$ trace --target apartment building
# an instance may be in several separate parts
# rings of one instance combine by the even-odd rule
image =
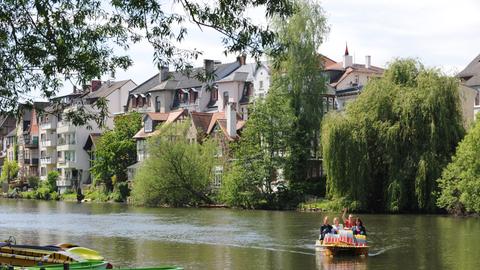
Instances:
[[[2,168],[5,161],[8,160],[7,153],[8,145],[8,136],[11,132],[15,130],[16,126],[16,121],[14,117],[9,115],[2,115],[4,116],[0,116],[0,144],[1,142],[0,151],[0,173],[1,175]]]
[[[93,81],[90,87],[82,91],[74,91],[73,93],[53,99],[54,104],[60,104],[66,108],[62,112],[52,106],[45,109],[45,113],[39,117],[40,121],[39,135],[40,139],[40,159],[39,174],[41,179],[45,180],[49,172],[53,170],[58,171],[60,176],[57,185],[61,193],[69,189],[75,189],[85,184],[89,184],[92,180],[89,171],[91,164],[91,156],[90,149],[85,148],[87,141],[91,139],[92,133],[96,136],[101,134],[106,129],[113,129],[113,116],[123,113],[125,108],[123,104],[126,104],[129,91],[137,85],[129,79],[124,81],[109,81],[105,82],[99,81]],[[99,98],[103,98],[107,101],[108,115],[105,121],[105,127],[99,127],[96,122],[91,121],[85,126],[76,126],[65,119],[64,114],[72,110],[77,110],[81,108],[91,113],[96,113],[98,109],[93,105]]]

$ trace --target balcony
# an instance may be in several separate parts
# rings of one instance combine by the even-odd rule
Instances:
[[[66,160],[62,158],[59,158],[57,162],[57,167],[62,168],[75,168],[76,166],[76,162],[71,160]]]
[[[34,166],[38,166],[39,162],[39,159],[38,158],[34,158],[28,159],[30,158],[25,158],[24,160],[24,164],[27,165]]]
[[[40,128],[44,130],[48,130],[55,129],[57,128],[57,124],[56,121],[51,121],[47,122],[43,122],[40,124]]]
[[[57,146],[56,139],[54,138],[48,138],[50,139],[42,140],[41,142],[41,146],[46,147],[55,147]]]
[[[58,134],[63,133],[67,133],[74,132],[76,131],[76,127],[72,124],[70,122],[62,121],[60,123],[59,121],[57,128],[57,132]]]
[[[46,157],[42,157],[40,160],[41,164],[54,164],[56,163],[56,159],[53,157],[50,156]]]
[[[26,148],[38,148],[39,143],[38,138],[39,137],[33,137],[33,138],[29,136],[25,136],[24,139],[24,143]]]
[[[56,182],[58,187],[68,187],[72,186],[72,179],[66,178],[62,178]]]

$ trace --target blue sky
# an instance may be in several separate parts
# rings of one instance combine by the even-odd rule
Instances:
[[[365,55],[371,55],[373,65],[385,67],[389,61],[397,57],[409,57],[418,58],[427,66],[440,68],[448,74],[455,74],[468,64],[474,57],[480,53],[480,1],[476,0],[391,0],[387,1],[377,0],[325,0],[320,2],[325,11],[330,29],[324,44],[320,47],[319,52],[337,61],[341,61],[346,42],[356,63],[364,63]],[[235,60],[235,55],[224,56],[222,52],[221,36],[212,30],[205,29],[201,31],[193,24],[188,27],[190,33],[180,46],[186,48],[196,48],[204,52],[203,56],[194,64],[201,65],[204,58],[219,60],[223,62]],[[126,71],[117,71],[116,80],[131,79],[139,84],[154,75],[157,71],[152,59],[153,51],[148,44],[142,43],[131,47],[127,53],[132,57],[135,64]],[[255,22],[266,23],[262,10],[249,10],[249,15]],[[171,3],[165,5],[172,11],[180,11],[179,7]],[[71,91],[72,87],[67,84],[59,94],[65,94]]]

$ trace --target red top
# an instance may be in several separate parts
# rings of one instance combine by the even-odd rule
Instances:
[[[344,222],[344,227],[346,228],[350,228],[354,225],[350,223],[348,219]]]

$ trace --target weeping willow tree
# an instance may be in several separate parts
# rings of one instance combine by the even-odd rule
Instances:
[[[459,106],[458,85],[455,79],[442,75],[437,69],[426,69],[417,61],[408,59],[394,61],[386,71],[383,78],[374,80],[368,83],[363,92],[356,101],[348,106],[345,112],[328,115],[322,127],[322,139],[324,164],[327,175],[327,196],[332,199],[342,199],[350,203],[350,207],[360,210],[401,212],[399,211],[432,211],[436,209],[436,194],[438,187],[436,180],[440,177],[442,170],[449,161],[464,133]]]

